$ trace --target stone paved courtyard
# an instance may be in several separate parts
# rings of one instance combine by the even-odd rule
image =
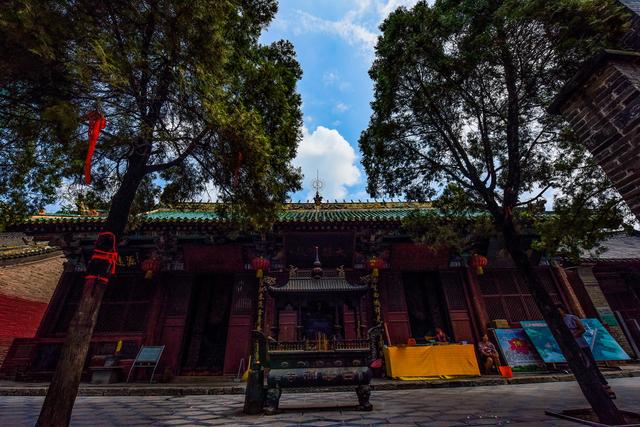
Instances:
[[[166,396],[79,397],[74,410],[71,424],[77,426],[147,426],[225,425],[320,426],[347,425],[408,425],[453,426],[515,425],[522,426],[554,425],[565,426],[578,425],[546,416],[543,411],[585,407],[586,403],[575,382],[551,383],[461,388],[382,391],[372,393],[373,411],[369,413],[355,412],[348,407],[356,402],[355,393],[284,393],[281,402],[282,413],[273,417],[259,416],[246,416],[241,413],[243,396],[235,395],[170,397]],[[0,426],[17,427],[34,425],[43,397],[5,396],[0,398]],[[611,383],[618,394],[618,406],[622,409],[640,411],[640,378],[613,379]]]

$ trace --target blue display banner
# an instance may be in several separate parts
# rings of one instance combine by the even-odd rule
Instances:
[[[600,322],[598,319],[582,319],[586,331],[584,337],[589,344],[596,361],[614,361],[629,360],[630,358],[617,342]],[[545,363],[562,363],[566,361],[556,341],[547,325],[545,321],[520,321],[522,327]]]
[[[630,360],[630,358],[627,354],[598,319],[584,319],[583,321],[586,331],[584,336],[588,343],[589,343],[595,358],[598,361],[613,361]]]

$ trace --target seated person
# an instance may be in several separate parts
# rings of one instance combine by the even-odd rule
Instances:
[[[480,353],[484,366],[486,373],[490,372],[493,367],[499,374],[500,359],[499,355],[493,343],[490,342],[487,334],[484,334],[481,341],[478,345],[478,349]]]
[[[434,340],[438,343],[449,343],[449,338],[441,327],[436,327],[435,332]]]

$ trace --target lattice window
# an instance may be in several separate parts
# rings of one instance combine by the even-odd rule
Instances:
[[[523,300],[529,314],[529,320],[539,320],[544,319],[532,295],[528,295],[523,296]]]
[[[552,278],[550,275],[551,274],[549,270],[543,269],[539,269],[538,272],[538,276],[543,284],[543,285],[548,293],[552,295],[557,294],[557,290]]]
[[[498,297],[485,297],[484,300],[488,315],[491,320],[500,319],[507,319],[507,316],[504,310],[501,297],[497,296]]]
[[[111,281],[108,286],[100,310],[96,326],[96,332],[116,332],[120,331],[133,332],[143,331],[146,325],[146,318],[150,302],[154,287],[152,282],[143,279],[142,275],[136,275],[132,276],[120,276]]]
[[[491,320],[501,319],[505,319],[512,323],[516,323],[525,320],[537,320],[542,319],[540,312],[524,281],[519,273],[513,270],[505,271],[493,271],[487,272],[486,277],[480,280],[480,286],[484,295],[485,306],[487,307],[487,314]],[[548,271],[543,271],[541,275],[541,279],[550,292],[552,299],[556,302],[560,302],[560,297],[557,292]]]
[[[442,288],[446,296],[447,302],[450,310],[462,310],[466,309],[466,298],[463,283],[457,275],[447,274],[449,275],[442,275]]]
[[[504,301],[508,314],[508,318],[510,322],[518,322],[524,320],[530,320],[526,310],[525,310],[522,297],[518,296],[505,296]]]
[[[499,283],[501,294],[516,295],[521,293],[521,290],[519,289],[516,276],[510,271],[506,271],[508,272],[503,272],[499,275],[500,279],[501,279]]]
[[[495,282],[494,272],[487,272],[489,273],[477,277],[478,283],[480,288],[483,295],[497,295],[500,293],[496,280]]]
[[[234,291],[232,313],[237,314],[251,314],[253,310],[253,301],[257,294],[257,290],[255,284],[255,279],[251,276],[241,276],[236,279],[234,285]]]

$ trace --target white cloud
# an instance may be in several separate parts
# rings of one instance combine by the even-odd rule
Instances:
[[[380,22],[382,22],[388,15],[399,7],[404,7],[409,8],[414,6],[419,0],[389,0],[386,2],[378,2],[377,7],[380,18],[381,16]]]
[[[298,34],[309,32],[322,32],[337,35],[350,45],[358,47],[365,56],[372,60],[374,48],[379,34],[379,26],[386,17],[394,10],[403,6],[408,8],[413,6],[420,0],[350,0],[353,5],[339,20],[329,20],[301,11],[297,11],[298,17],[294,31]]]
[[[323,75],[323,81],[326,86],[331,86],[335,84],[340,81],[340,79],[339,75],[335,72],[325,72]]]
[[[353,148],[337,130],[319,126],[311,133],[307,128],[303,128],[303,138],[299,146],[297,155],[293,162],[296,167],[300,167],[304,173],[303,188],[312,189],[312,182],[318,173],[324,184],[321,194],[325,200],[343,199],[347,197],[348,193],[347,187],[358,184],[361,179],[361,172],[356,166],[357,157]],[[315,191],[311,189],[305,198],[309,200],[313,198]]]
[[[326,20],[302,11],[298,11],[298,26],[295,30],[297,34],[308,32],[322,32],[331,34],[335,34],[344,40],[350,45],[360,47],[366,53],[372,52],[377,39],[377,35],[366,28],[362,25],[352,21],[348,13],[343,19],[336,21]]]
[[[336,72],[334,71],[324,72],[322,79],[325,87],[336,87],[339,91],[344,92],[348,91],[351,87],[350,83],[343,80],[341,76]]]
[[[336,104],[335,109],[337,112],[342,113],[346,112],[349,108],[349,106],[342,102],[340,102]]]

